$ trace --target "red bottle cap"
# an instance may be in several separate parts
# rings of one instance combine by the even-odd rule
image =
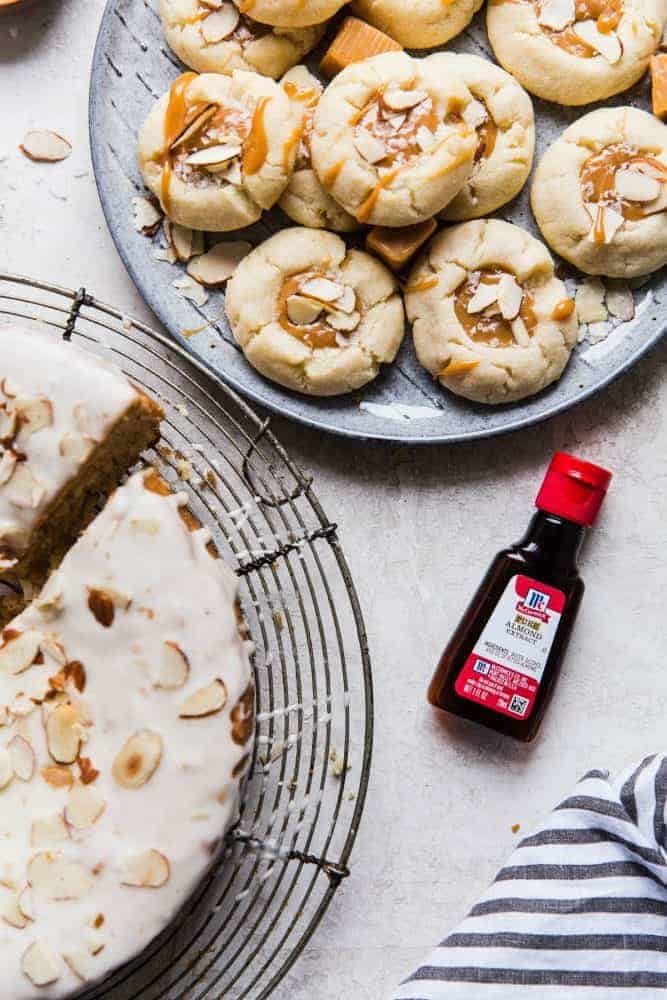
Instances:
[[[551,462],[535,502],[536,507],[584,526],[592,527],[612,478],[612,474],[603,468],[582,460],[564,452],[556,452]]]

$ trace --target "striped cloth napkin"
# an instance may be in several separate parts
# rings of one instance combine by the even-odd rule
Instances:
[[[667,796],[667,755],[652,755],[614,781],[606,771],[592,770],[534,833],[522,840],[479,904],[392,996],[392,1000],[626,1000],[649,1000],[667,988],[667,830],[664,810]]]

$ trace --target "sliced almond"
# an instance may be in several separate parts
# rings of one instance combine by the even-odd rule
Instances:
[[[523,290],[512,275],[507,274],[503,274],[498,283],[498,294],[497,299],[502,317],[507,320],[512,320],[517,317],[520,311],[523,295]]]
[[[352,332],[358,327],[361,318],[359,313],[355,311],[351,313],[345,313],[341,311],[330,311],[327,315],[327,323],[338,331],[345,332]]]
[[[617,35],[613,32],[604,33],[599,30],[596,21],[592,20],[576,21],[572,27],[573,32],[583,41],[605,58],[607,62],[613,65],[621,59],[622,53],[622,47]]]
[[[199,114],[193,120],[176,139],[172,144],[170,148],[172,151],[176,151],[193,137],[198,134],[216,113],[218,109],[217,104],[211,104]]]
[[[234,274],[239,263],[252,249],[252,245],[245,241],[218,242],[207,252],[191,261],[187,268],[188,274],[198,282],[207,287],[218,287],[226,282]]]
[[[51,787],[58,788],[69,788],[74,781],[72,773],[68,767],[51,765],[42,768],[41,773],[42,777]]]
[[[68,799],[64,812],[64,817],[67,824],[77,830],[86,829],[94,825],[104,812],[106,805],[104,798],[98,790],[92,785],[76,783],[69,790]]]
[[[201,22],[201,35],[205,42],[212,44],[220,42],[232,35],[239,23],[240,15],[238,8],[232,3],[224,3],[220,8],[212,13]]]
[[[351,287],[346,285],[340,297],[335,302],[335,310],[347,313],[351,313],[355,311],[357,304],[355,290]]]
[[[462,112],[461,116],[466,124],[475,129],[485,122],[489,116],[485,104],[477,99],[473,99],[466,106]]]
[[[393,87],[386,90],[382,96],[382,103],[392,111],[399,112],[410,110],[427,99],[428,95],[425,91],[417,89],[405,90]]]
[[[24,918],[29,921],[34,921],[35,917],[34,900],[33,902],[32,891],[29,886],[25,886],[18,895],[17,900],[18,909]]]
[[[27,949],[22,956],[21,965],[21,971],[37,988],[49,985],[57,981],[60,977],[60,969],[57,958],[48,946],[36,940]]]
[[[421,150],[425,152],[431,149],[435,144],[437,140],[435,134],[425,126],[421,125],[417,130],[415,138]]]
[[[17,894],[13,894],[10,896],[4,897],[0,899],[0,915],[5,922],[16,929],[23,929],[29,924],[30,920],[21,911],[19,904],[19,898]]]
[[[16,454],[10,450],[6,450],[0,457],[0,487],[9,482],[15,472],[17,461]]]
[[[135,789],[143,786],[151,777],[159,765],[162,755],[162,739],[158,734],[144,729],[130,737],[114,760],[112,772],[115,781],[122,787],[130,789]]]
[[[601,217],[601,227],[595,221],[589,233],[588,238],[591,242],[598,242],[597,236],[599,227],[601,228],[604,244],[610,244],[613,240],[616,233],[623,225],[625,221],[624,216],[615,210],[607,206],[601,206],[597,209]]]
[[[37,847],[45,847],[60,843],[69,839],[69,833],[64,819],[62,813],[55,813],[49,816],[40,818],[33,820],[31,827],[31,845]]]
[[[139,232],[146,236],[153,236],[158,230],[163,218],[163,214],[156,205],[149,197],[138,196],[131,199],[135,229]]]
[[[522,347],[526,347],[530,345],[530,336],[527,328],[522,318],[518,315],[510,322],[513,338],[518,345]]]
[[[208,300],[208,293],[204,287],[189,274],[187,274],[173,282],[173,286],[182,297],[193,302],[202,308]]]
[[[243,176],[240,162],[237,158],[222,164],[207,167],[208,173],[212,173],[234,186],[239,187],[243,187]]]
[[[59,454],[63,457],[78,463],[82,463],[89,455],[94,443],[91,439],[79,434],[71,432],[66,432],[61,439],[59,443]]]
[[[607,320],[607,310],[604,304],[605,290],[600,278],[590,277],[583,279],[576,292],[575,299],[576,310],[578,319],[581,324],[587,324]]]
[[[340,298],[344,291],[344,286],[328,278],[317,277],[305,280],[299,288],[301,294],[323,302],[334,302]]]
[[[371,164],[374,164],[384,159],[387,155],[387,150],[383,142],[374,136],[366,128],[360,128],[354,138],[354,145],[364,160]]]
[[[193,230],[189,228],[175,223],[171,223],[170,228],[170,234],[173,248],[178,261],[185,262],[189,261],[193,254],[193,250],[195,234]]]
[[[162,649],[162,657],[156,682],[157,687],[169,689],[176,689],[182,687],[187,681],[190,669],[188,658],[177,643],[170,641],[164,641]]]
[[[11,442],[18,429],[18,425],[17,416],[15,410],[8,411],[0,407],[0,442]]]
[[[45,495],[45,491],[33,474],[27,462],[20,462],[16,467],[8,488],[10,501],[17,508],[30,510],[38,508]]]
[[[14,774],[20,780],[26,782],[30,781],[34,775],[36,762],[34,751],[29,741],[20,735],[15,735],[8,745],[8,749]]]
[[[72,145],[65,137],[51,130],[31,130],[26,133],[19,148],[29,159],[39,162],[56,162],[66,159],[72,153]]]
[[[198,718],[208,716],[219,712],[225,705],[227,701],[227,691],[225,683],[221,679],[216,679],[210,684],[191,694],[180,706],[179,713],[180,718]]]
[[[240,155],[242,148],[240,144],[218,144],[194,152],[186,157],[185,162],[189,166],[202,167],[224,163]]]
[[[37,704],[24,692],[19,692],[12,700],[9,706],[10,713],[16,718],[25,718],[35,711]]]
[[[170,876],[170,865],[166,856],[153,848],[126,859],[122,866],[121,883],[127,886],[146,888],[158,888],[166,884]]]
[[[16,399],[15,410],[18,416],[22,437],[34,434],[40,430],[53,424],[53,408],[51,402],[43,397],[33,399]]]
[[[12,764],[11,756],[7,748],[2,747],[0,750],[0,791],[7,787],[12,781],[14,776],[14,772]]]
[[[660,194],[662,185],[656,178],[637,170],[629,169],[621,169],[616,172],[614,180],[616,193],[623,199],[638,202],[649,202],[655,200]]]
[[[32,630],[20,633],[6,633],[10,631],[6,629],[4,643],[0,648],[0,670],[11,675],[19,675],[33,664],[39,652],[40,643],[42,638],[40,633]]]
[[[551,29],[555,31],[560,31],[564,29],[575,21],[575,0],[544,0],[540,5],[538,17],[538,23],[543,26]]]
[[[466,311],[470,314],[475,314],[481,312],[498,299],[499,287],[499,283],[486,283],[480,281],[468,303]]]
[[[89,873],[81,864],[67,860],[58,852],[46,852],[35,854],[28,864],[28,882],[36,893],[45,898],[54,901],[79,900],[92,888],[92,879]]]
[[[316,321],[321,314],[322,310],[322,304],[312,299],[299,295],[292,295],[287,297],[286,304],[286,309],[288,318],[291,323],[297,326],[307,325]]]
[[[63,954],[63,959],[73,973],[83,982],[90,980],[94,976],[93,964],[89,953],[80,949],[76,951]]]
[[[49,752],[56,763],[63,765],[73,763],[77,758],[80,750],[83,737],[81,715],[77,707],[67,702],[58,706],[49,713],[46,723],[46,733]]]
[[[606,304],[610,315],[624,322],[629,322],[634,318],[635,312],[634,299],[632,291],[629,286],[624,282],[618,281],[607,286],[606,293]]]
[[[383,118],[395,131],[399,131],[404,125],[408,115],[404,113],[400,114],[385,112]]]

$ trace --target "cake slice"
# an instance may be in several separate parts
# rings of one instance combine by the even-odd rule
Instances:
[[[25,583],[33,588],[41,586],[50,567],[57,564],[91,513],[95,494],[109,492],[144,449],[158,439],[162,409],[137,388],[115,366],[51,333],[18,326],[0,326],[0,583]],[[18,599],[0,590],[0,625],[5,620]]]
[[[240,782],[247,767],[253,729],[254,698],[247,644],[240,629],[235,575],[216,554],[209,532],[187,511],[185,494],[173,494],[153,470],[134,474],[112,497],[62,561],[34,602],[2,631],[0,645],[0,871],[0,997],[25,1000],[44,994],[52,1000],[72,994],[138,954],[175,916],[211,865],[225,831],[237,816]]]

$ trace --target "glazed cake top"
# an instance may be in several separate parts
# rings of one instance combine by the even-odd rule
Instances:
[[[104,439],[113,425],[138,398],[138,392],[115,366],[47,332],[33,330],[26,326],[0,326],[0,572],[11,570],[17,556],[23,555],[31,533],[51,501],[76,473],[95,445]]]
[[[236,607],[236,576],[206,548],[211,534],[187,516],[185,494],[163,494],[164,484],[154,472],[140,472],[118,489],[49,579],[38,598],[4,630],[0,644],[0,916],[0,994],[3,1000],[67,996],[138,954],[171,921],[209,867],[225,831],[238,813],[239,783],[247,764],[253,727],[253,694],[247,644],[239,635]]]

